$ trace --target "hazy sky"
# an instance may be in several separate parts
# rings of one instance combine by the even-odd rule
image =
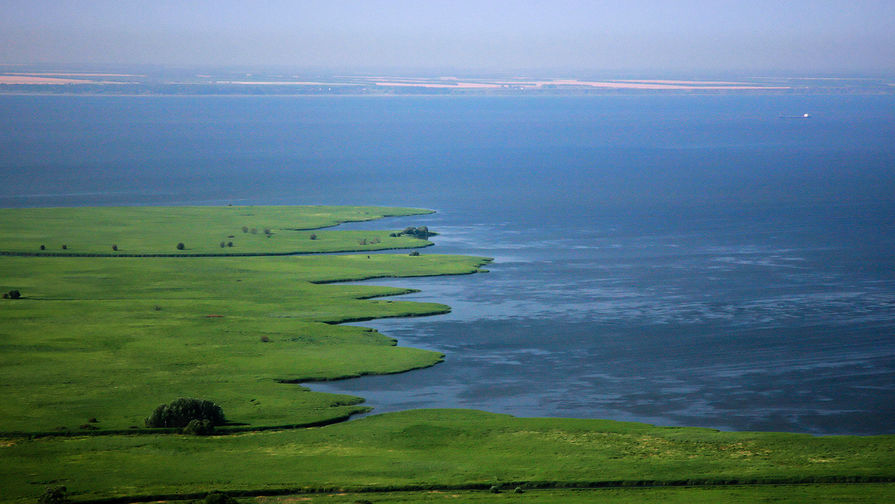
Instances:
[[[769,71],[808,74],[863,72],[887,73],[895,71],[895,0],[543,0],[138,0],[0,0],[0,64],[88,63],[190,65],[329,67],[336,69],[455,69],[473,71],[551,70],[676,72],[735,71]]]

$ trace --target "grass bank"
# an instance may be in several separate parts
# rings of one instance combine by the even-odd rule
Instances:
[[[213,490],[276,493],[280,492],[436,490],[443,491],[527,488],[621,487],[657,486],[867,482],[895,480],[895,436],[831,437],[774,433],[723,432],[699,428],[665,428],[642,424],[597,420],[531,419],[463,410],[417,410],[373,416],[320,428],[271,432],[253,432],[206,438],[183,436],[115,436],[8,440],[0,455],[7,462],[0,471],[0,481],[9,482],[9,495],[32,495],[44,482],[55,481],[67,486],[79,500],[119,496],[167,497]]]
[[[200,207],[99,207],[0,209],[0,252],[41,255],[98,255],[121,256],[158,255],[221,255],[274,254],[384,250],[426,246],[432,243],[410,236],[389,236],[401,230],[347,231],[320,230],[344,222],[367,221],[386,217],[430,214],[430,210],[406,208],[309,206],[298,207],[280,206],[234,206],[218,207],[204,206]]]

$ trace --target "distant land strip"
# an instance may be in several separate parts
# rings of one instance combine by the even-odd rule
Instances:
[[[656,78],[643,79],[589,78],[553,78],[421,77],[372,75],[360,76],[315,76],[311,75],[231,73],[217,75],[201,74],[170,76],[120,73],[60,72],[0,72],[0,93],[158,95],[303,95],[326,94],[379,95],[402,94],[545,94],[591,94],[631,92],[721,93],[745,92],[843,94],[895,94],[895,83],[883,78],[833,78],[763,77],[722,80]]]

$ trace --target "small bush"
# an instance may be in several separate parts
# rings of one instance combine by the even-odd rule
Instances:
[[[113,244],[112,246],[112,250],[114,251],[118,251],[118,247],[117,244]]]
[[[257,234],[257,228],[251,228],[250,231],[250,233],[254,235],[255,234]]]
[[[413,251],[408,254],[411,256],[418,256],[421,254],[417,251]]]
[[[230,242],[227,242],[227,247],[231,247],[232,248],[234,246],[232,241],[228,241]]]
[[[237,501],[232,497],[226,494],[218,492],[214,492],[208,494],[201,502],[205,504],[237,504]]]
[[[183,250],[185,249],[185,245],[183,242],[179,242],[176,246],[176,249],[179,250]]]
[[[221,241],[219,244],[220,248],[225,248],[226,244],[225,242]]]
[[[145,419],[146,426],[152,428],[171,427],[182,428],[187,426],[191,420],[209,420],[212,425],[221,425],[225,423],[225,418],[221,407],[210,401],[193,398],[180,398],[168,404],[159,405],[149,417]]]
[[[243,233],[247,233],[249,230],[250,229],[246,226],[242,226],[241,230],[242,230]]]
[[[491,493],[496,494],[500,493],[500,489],[499,487],[495,485],[496,486],[491,486],[489,490]]]
[[[263,232],[265,235],[270,235],[272,233],[270,228],[265,228],[264,227]]]
[[[46,249],[46,246],[44,245],[40,245],[40,250],[42,250],[42,251]]]
[[[317,235],[313,233],[309,236],[310,240],[315,240],[317,239]]]
[[[513,492],[516,494],[520,494],[524,493],[524,491],[522,487],[516,486]]]
[[[197,419],[193,419],[183,428],[182,433],[190,435],[200,435],[198,436],[210,435],[214,433],[214,426],[210,420],[205,419],[201,420]]]
[[[264,335],[260,337],[260,341],[265,343],[270,342],[270,338],[266,335]]]
[[[48,487],[42,495],[38,499],[38,504],[65,504],[70,502],[67,493],[67,488],[64,486],[57,486],[53,487]]]
[[[61,246],[62,250],[67,250],[67,244],[64,244]]]
[[[3,294],[3,298],[6,299],[19,299],[21,298],[21,294],[19,290],[13,289]]]

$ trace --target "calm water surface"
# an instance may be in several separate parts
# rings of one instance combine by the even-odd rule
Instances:
[[[1,206],[156,204],[380,204],[434,207],[437,215],[346,226],[398,227],[425,224],[441,233],[424,253],[457,253],[495,257],[489,274],[373,282],[422,289],[408,298],[449,303],[455,310],[447,316],[367,322],[407,345],[445,352],[444,364],[406,374],[313,385],[315,389],[360,394],[379,412],[415,407],[468,407],[527,416],[595,417],[731,429],[866,434],[895,432],[895,149],[895,97],[647,96],[556,98],[9,97],[0,97],[0,197]],[[779,119],[779,115],[807,113],[810,120]]]

